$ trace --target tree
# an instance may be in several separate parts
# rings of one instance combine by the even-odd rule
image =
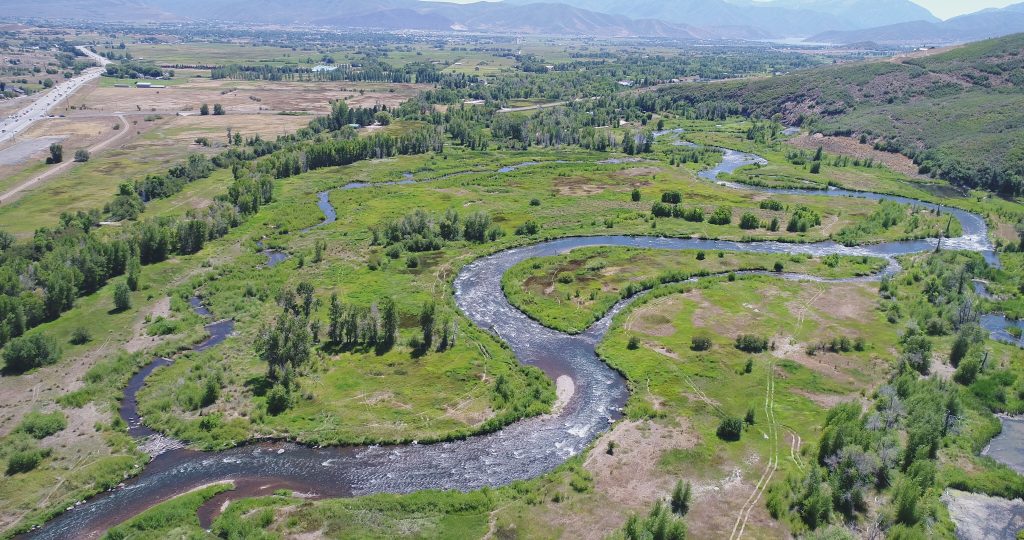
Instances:
[[[303,317],[308,319],[313,308],[315,289],[311,283],[304,281],[298,284],[296,288],[296,292],[301,299],[301,304],[299,308]]]
[[[225,110],[223,106],[221,104],[217,103],[218,104],[214,104],[213,113],[215,115],[223,115],[225,114]]]
[[[424,349],[428,350],[431,348],[433,341],[434,328],[436,319],[436,304],[432,301],[428,301],[423,304],[420,314],[419,319],[422,335]]]
[[[382,126],[387,126],[391,124],[392,120],[392,116],[389,112],[385,111],[378,111],[374,116],[374,121]]]
[[[491,224],[491,219],[489,215],[483,212],[476,212],[466,219],[464,230],[464,237],[468,240],[472,242],[482,243],[486,241],[487,237],[487,231]]]
[[[632,190],[631,196],[631,200],[634,202],[639,202],[641,199],[641,193],[638,188],[637,190],[636,188]]]
[[[399,319],[396,306],[394,300],[390,297],[385,297],[380,301],[381,335],[379,345],[381,349],[386,350],[390,349],[396,343],[399,323]]]
[[[268,376],[271,380],[278,381],[284,380],[292,370],[304,364],[309,359],[311,338],[305,319],[285,310],[278,317],[275,324],[271,326],[264,325],[256,339],[255,347],[261,359],[268,363]]]
[[[689,481],[684,483],[681,479],[677,483],[672,493],[671,500],[671,506],[672,512],[680,516],[685,516],[689,511],[691,499],[691,485]]]
[[[810,173],[813,174],[820,174],[821,170],[821,162],[819,161],[813,161],[810,168]]]
[[[210,114],[210,108],[208,104],[205,103],[200,106],[200,114],[201,116],[205,116]]]
[[[90,159],[90,155],[87,149],[79,149],[75,151],[74,162],[86,162]]]
[[[50,157],[46,160],[48,164],[56,164],[62,162],[63,158],[63,149],[62,144],[54,143],[49,146]]]
[[[804,488],[797,501],[797,506],[801,518],[808,527],[813,530],[829,522],[833,508],[832,495],[829,485],[823,481],[820,467],[813,466],[804,484]]]
[[[125,268],[126,276],[126,282],[130,291],[138,291],[141,272],[141,263],[138,251],[133,247],[128,257]]]
[[[127,283],[123,282],[116,283],[114,290],[114,304],[116,311],[122,312],[128,310],[131,306],[130,289]]]
[[[738,418],[732,417],[728,417],[723,419],[716,431],[717,436],[721,439],[727,441],[738,441],[741,437],[743,426],[743,421]]]
[[[314,248],[314,252],[313,263],[319,263],[323,261],[323,256],[326,249],[326,241],[322,239],[318,239],[315,243]]]
[[[55,363],[60,355],[60,348],[56,341],[50,336],[40,333],[36,333],[31,335],[14,338],[9,342],[3,352],[3,356],[5,363],[5,370],[14,373],[21,373],[39,367]]]
[[[333,344],[338,344],[343,341],[344,321],[345,313],[344,309],[339,300],[337,294],[332,294],[329,306],[328,318],[329,322],[328,331],[328,341]]]

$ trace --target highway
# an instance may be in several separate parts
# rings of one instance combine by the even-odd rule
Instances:
[[[90,58],[100,63],[100,67],[86,69],[78,76],[61,83],[48,91],[39,95],[32,104],[6,118],[0,119],[0,145],[10,140],[27,129],[35,122],[47,117],[50,110],[68,98],[88,83],[100,77],[105,70],[104,66],[110,61],[81,46],[77,48]]]

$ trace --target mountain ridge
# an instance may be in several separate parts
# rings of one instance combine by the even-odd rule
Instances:
[[[895,24],[857,30],[835,30],[822,33],[807,38],[807,42],[845,44],[866,41],[891,44],[909,44],[946,43],[976,41],[1024,32],[1024,2],[1001,8],[991,8],[969,14],[962,15],[945,21],[933,22],[920,21]]]
[[[946,43],[976,40],[1024,30],[1024,5],[966,15],[944,22],[910,0],[774,0],[770,2],[754,0],[637,0],[627,3],[620,0],[512,0],[463,4],[414,0],[39,0],[30,3],[20,0],[0,0],[0,12],[9,18],[84,19],[106,22],[127,21],[230,21],[253,24],[284,24],[398,30],[494,32],[615,37],[655,37],[687,40],[706,39],[760,40],[811,36],[808,41],[838,43],[873,41],[881,43],[926,41]],[[881,20],[890,24],[870,27]]]

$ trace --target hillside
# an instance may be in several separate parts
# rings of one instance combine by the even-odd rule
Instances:
[[[1024,124],[1024,110],[1020,105],[1024,96],[1024,33],[1013,36],[976,43],[933,56],[819,68],[763,80],[700,85],[678,85],[661,91],[661,97],[692,105],[728,102],[738,104],[746,115],[765,117],[778,115],[788,124],[811,124],[817,130],[834,134],[865,135],[884,149],[902,152],[942,177],[965,186],[984,186],[1006,193],[1021,193],[1024,174],[1024,143],[1014,129]]]

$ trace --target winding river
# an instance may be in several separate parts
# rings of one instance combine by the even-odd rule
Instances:
[[[181,448],[145,427],[136,410],[135,395],[150,372],[171,361],[159,358],[134,377],[126,389],[121,414],[130,427],[130,433],[146,441],[157,441],[154,460],[137,476],[115,490],[100,495],[58,517],[28,536],[36,538],[77,538],[98,536],[106,529],[170,497],[214,482],[233,481],[237,487],[232,497],[254,496],[285,488],[322,497],[337,497],[384,493],[406,493],[426,489],[474,490],[486,486],[499,486],[545,474],[581,451],[618,419],[628,396],[626,381],[598,358],[595,348],[611,326],[612,318],[629,304],[629,300],[621,302],[583,334],[572,336],[545,328],[511,305],[502,293],[501,278],[513,265],[531,258],[563,253],[580,247],[605,245],[674,250],[695,249],[777,253],[864,255],[885,257],[934,250],[938,240],[921,240],[848,247],[831,242],[796,244],[773,242],[740,243],[728,241],[647,237],[598,236],[566,238],[509,250],[485,257],[465,266],[454,280],[455,302],[470,321],[505,340],[521,363],[537,366],[554,379],[565,375],[574,381],[575,392],[559,413],[520,421],[497,432],[448,443],[344,448],[313,448],[284,442],[254,443],[219,452],[202,452]],[[943,248],[979,251],[995,262],[984,219],[968,212],[944,208],[961,222],[964,233],[960,238],[942,240]],[[910,199],[839,190],[818,191],[776,190],[729,185],[775,193],[891,199],[933,209],[935,205]],[[761,160],[758,156],[725,150],[723,163],[701,175],[715,181],[718,175]],[[212,338],[196,348],[213,346],[225,339],[234,328],[229,320],[207,326]],[[324,211],[326,224],[337,218],[325,192],[319,194],[319,205]],[[825,280],[786,273],[782,278]],[[368,184],[351,184],[343,189],[358,189]],[[415,182],[410,177],[398,183]]]

